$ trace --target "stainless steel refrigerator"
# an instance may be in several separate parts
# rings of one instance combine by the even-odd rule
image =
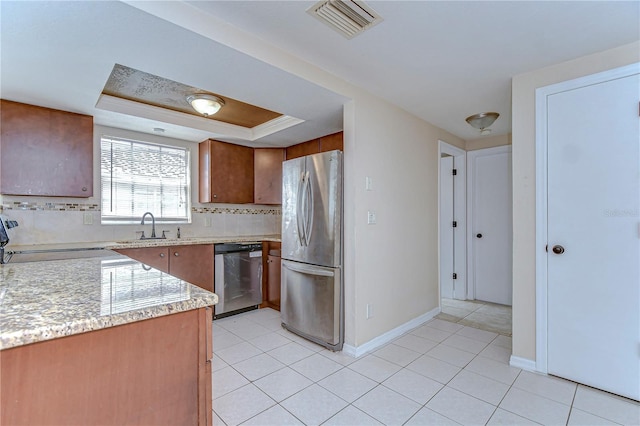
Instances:
[[[283,327],[299,335],[335,351],[342,349],[344,338],[344,310],[342,278],[342,183],[343,170],[342,152],[337,150],[284,161],[283,166],[282,243],[282,262],[281,315]]]

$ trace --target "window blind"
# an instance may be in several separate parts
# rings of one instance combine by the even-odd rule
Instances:
[[[184,148],[113,138],[101,138],[101,149],[102,223],[138,223],[145,212],[151,212],[158,222],[184,223],[190,221],[190,170],[189,151]]]

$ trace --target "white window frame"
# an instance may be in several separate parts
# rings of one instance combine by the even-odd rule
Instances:
[[[127,143],[154,147],[160,150],[164,149],[184,151],[185,164],[184,183],[179,185],[183,187],[183,197],[180,198],[185,205],[185,215],[173,215],[163,214],[162,209],[150,207],[144,211],[149,211],[154,215],[156,223],[174,224],[191,223],[191,153],[189,149],[185,147],[170,145],[119,137],[114,137],[105,135],[100,138],[100,159],[99,163],[101,184],[101,224],[105,225],[124,224],[139,224],[142,216],[145,212],[134,212],[132,208],[129,214],[114,215],[110,214],[113,208],[113,189],[114,185],[113,166],[111,163],[111,169],[107,174],[103,169],[103,152],[105,149],[105,144],[116,143]],[[105,192],[109,191],[110,197],[105,198]],[[177,186],[169,184],[169,188]],[[162,172],[158,177],[162,178]],[[144,184],[140,184],[142,189]],[[159,202],[161,206],[163,202]]]

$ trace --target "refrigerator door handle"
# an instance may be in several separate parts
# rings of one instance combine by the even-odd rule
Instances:
[[[283,262],[282,266],[290,270],[304,274],[322,276],[332,277],[336,274],[334,272],[325,268],[316,267],[311,265],[301,264],[296,264],[289,262]]]
[[[311,235],[313,227],[314,210],[314,206],[313,191],[311,185],[311,181],[309,177],[309,172],[307,172],[306,179],[307,194],[305,204],[306,208],[305,217],[305,236],[306,244],[308,245],[311,239]]]
[[[298,239],[301,247],[305,247],[304,224],[300,222],[304,220],[302,204],[303,197],[302,195],[304,187],[304,173],[302,173],[299,180],[298,187],[297,195],[296,212],[296,222],[298,233]]]

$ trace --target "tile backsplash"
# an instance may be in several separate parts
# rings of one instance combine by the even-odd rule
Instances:
[[[140,236],[135,232],[145,230],[145,234],[149,235],[151,231],[151,224],[113,225],[101,225],[100,205],[89,203],[60,202],[42,201],[35,198],[27,201],[23,199],[16,201],[4,196],[0,203],[0,212],[4,219],[19,221],[19,226],[9,230],[10,245],[21,245],[132,240]],[[181,227],[181,237],[218,237],[280,234],[281,224],[281,211],[279,207],[251,205],[212,205],[206,206],[200,205],[192,207],[192,222],[188,224],[156,224],[156,230],[159,235],[165,229],[169,238],[176,238],[177,227]]]

